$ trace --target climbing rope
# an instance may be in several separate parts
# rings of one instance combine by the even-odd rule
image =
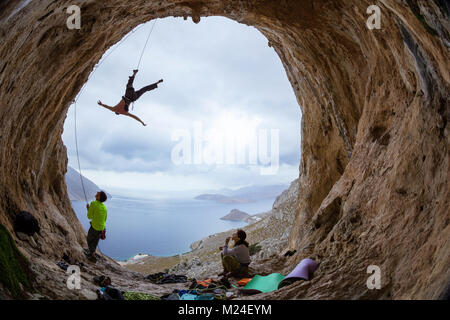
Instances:
[[[80,178],[81,183],[86,204],[88,204],[88,202],[84,184],[83,178],[80,161],[78,144],[77,127],[77,104],[78,100],[81,96],[90,78],[94,75],[97,70],[112,53],[133,34],[145,25],[142,25],[132,31],[125,37],[112,49],[110,51],[98,64],[94,66],[93,70],[89,76],[88,79],[82,87],[76,98],[74,100],[72,104],[74,105],[74,122],[75,140],[76,152],[78,167]],[[156,18],[153,23],[152,27],[148,35],[143,49],[140,56],[138,64],[136,69],[139,69],[141,62],[149,40],[154,28],[156,22]],[[101,251],[100,241],[98,244],[98,249]],[[110,232],[111,234],[111,229],[108,230],[110,236]],[[134,101],[133,103],[133,110],[134,108]]]
[[[140,56],[139,61],[137,65],[136,70],[138,70],[141,64],[142,59],[146,49],[151,35],[155,26],[157,19],[155,19],[148,35],[142,51]],[[132,110],[134,110],[134,102],[132,102]]]
[[[88,205],[85,186],[84,188],[83,174],[81,170],[80,155],[78,149],[77,111],[77,104],[78,100],[81,96],[90,78],[94,75],[97,70],[116,49],[123,43],[132,35],[137,31],[144,26],[143,23],[142,25],[130,32],[128,35],[118,42],[116,46],[112,49],[108,53],[100,62],[95,65],[92,71],[87,80],[81,88],[80,91],[72,103],[74,106],[75,138],[75,147],[77,155],[78,171],[80,175],[81,186],[83,190],[84,199]],[[156,23],[156,18],[148,35],[143,49],[136,69],[138,69],[141,64],[142,58],[144,55],[145,50]],[[98,244],[98,248],[101,253],[100,242]],[[109,234],[111,234],[111,229],[109,229]],[[133,110],[134,108],[134,102],[133,104]]]
[[[75,137],[76,151],[78,166],[79,171],[80,175],[80,179],[84,195],[86,203],[87,205],[88,201],[87,198],[84,184],[83,179],[83,175],[82,175],[80,162],[78,146],[77,127],[77,123],[76,118],[77,120],[77,114],[76,109],[77,111],[77,104],[75,100],[74,107],[74,114],[75,132]]]
[[[88,204],[88,202],[84,184],[83,178],[80,161],[78,144],[77,129],[77,104],[78,100],[81,96],[90,78],[94,75],[97,70],[112,53],[133,34],[144,26],[143,24],[131,32],[125,37],[112,49],[110,51],[98,64],[94,66],[93,70],[89,76],[87,80],[80,90],[77,96],[72,103],[74,106],[74,124],[75,138],[76,152],[78,167],[80,178],[81,183],[86,204]],[[136,69],[139,68],[145,51],[149,40],[152,33],[157,20],[155,19],[148,35],[143,49],[140,56],[138,64]],[[134,108],[134,101],[133,103],[133,110]]]
[[[144,46],[140,56],[138,64],[136,68],[138,70],[139,68],[144,54],[148,43],[151,35],[155,26],[157,19],[155,19],[148,35]]]

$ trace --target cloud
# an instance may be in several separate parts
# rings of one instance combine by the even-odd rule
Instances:
[[[112,106],[118,103],[125,90],[126,83],[137,62],[151,24],[145,25],[114,50],[91,77],[78,102],[77,113],[77,125],[80,159],[83,171],[101,186],[131,190],[148,188],[150,183],[160,191],[227,188],[256,184],[287,183],[298,177],[298,165],[300,161],[300,130],[301,114],[293,91],[280,60],[272,48],[267,47],[267,39],[254,28],[243,25],[225,18],[211,17],[203,19],[199,25],[181,19],[169,18],[158,20],[134,84],[136,89],[161,79],[165,80],[157,89],[143,95],[131,112],[149,124],[145,128],[133,119],[117,115],[97,105],[97,100]],[[232,165],[228,166],[175,166],[171,160],[171,152],[176,142],[171,140],[171,134],[178,129],[192,130],[194,123],[200,121],[207,128],[215,125],[223,112],[230,112],[248,119],[259,118],[258,128],[278,129],[280,133],[280,169],[275,176],[261,176],[257,167]],[[64,128],[63,139],[68,149],[69,165],[76,166],[76,155],[74,135],[74,115],[71,107]]]

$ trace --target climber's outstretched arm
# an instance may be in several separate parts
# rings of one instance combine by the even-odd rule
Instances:
[[[98,103],[99,105],[112,111],[114,111],[114,108],[110,106],[103,104],[99,99]]]
[[[126,113],[122,115],[128,116],[136,120],[142,124],[144,126],[146,126],[146,124],[138,117],[130,113]]]

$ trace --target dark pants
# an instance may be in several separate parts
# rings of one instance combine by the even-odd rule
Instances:
[[[88,232],[87,236],[87,240],[89,251],[92,255],[95,252],[100,239],[101,231],[98,231],[96,230],[91,226]]]
[[[244,265],[237,261],[233,256],[228,256],[230,255],[224,256],[221,252],[222,265],[224,269],[225,272],[229,272],[233,275],[238,276],[243,276],[248,275],[249,269],[248,270],[248,265]]]
[[[157,88],[157,83],[152,84],[144,87],[137,91],[133,88],[133,84],[135,76],[130,76],[126,88],[125,97],[128,103],[134,102],[140,98],[144,93],[152,90]]]

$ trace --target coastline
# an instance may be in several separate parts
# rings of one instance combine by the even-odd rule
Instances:
[[[204,203],[195,200],[177,201],[142,200],[137,202],[131,201],[123,201],[117,197],[108,202],[107,240],[100,242],[100,251],[117,261],[126,261],[140,253],[161,257],[169,257],[187,253],[191,250],[190,244],[215,233],[235,228],[245,227],[247,223],[243,221],[226,221],[219,219],[235,206],[223,206],[215,203]],[[85,202],[73,201],[72,205],[86,233],[89,228],[89,222],[86,216]],[[250,205],[249,212],[255,213],[269,209],[273,204],[273,200]]]
[[[208,277],[221,269],[221,265],[220,252],[218,248],[224,244],[226,238],[232,235],[236,228],[225,231],[212,234],[195,241],[190,244],[191,251],[181,254],[161,257],[149,255],[145,256],[136,256],[124,262],[118,262],[124,267],[130,270],[146,274],[161,272],[184,274],[194,278]],[[286,249],[290,231],[295,215],[295,211],[297,202],[298,178],[291,183],[289,188],[284,191],[276,199],[270,211],[258,214],[262,219],[240,228],[246,231],[247,235],[247,239],[250,244],[260,248],[252,257],[252,263],[257,263],[272,256],[281,254]]]

